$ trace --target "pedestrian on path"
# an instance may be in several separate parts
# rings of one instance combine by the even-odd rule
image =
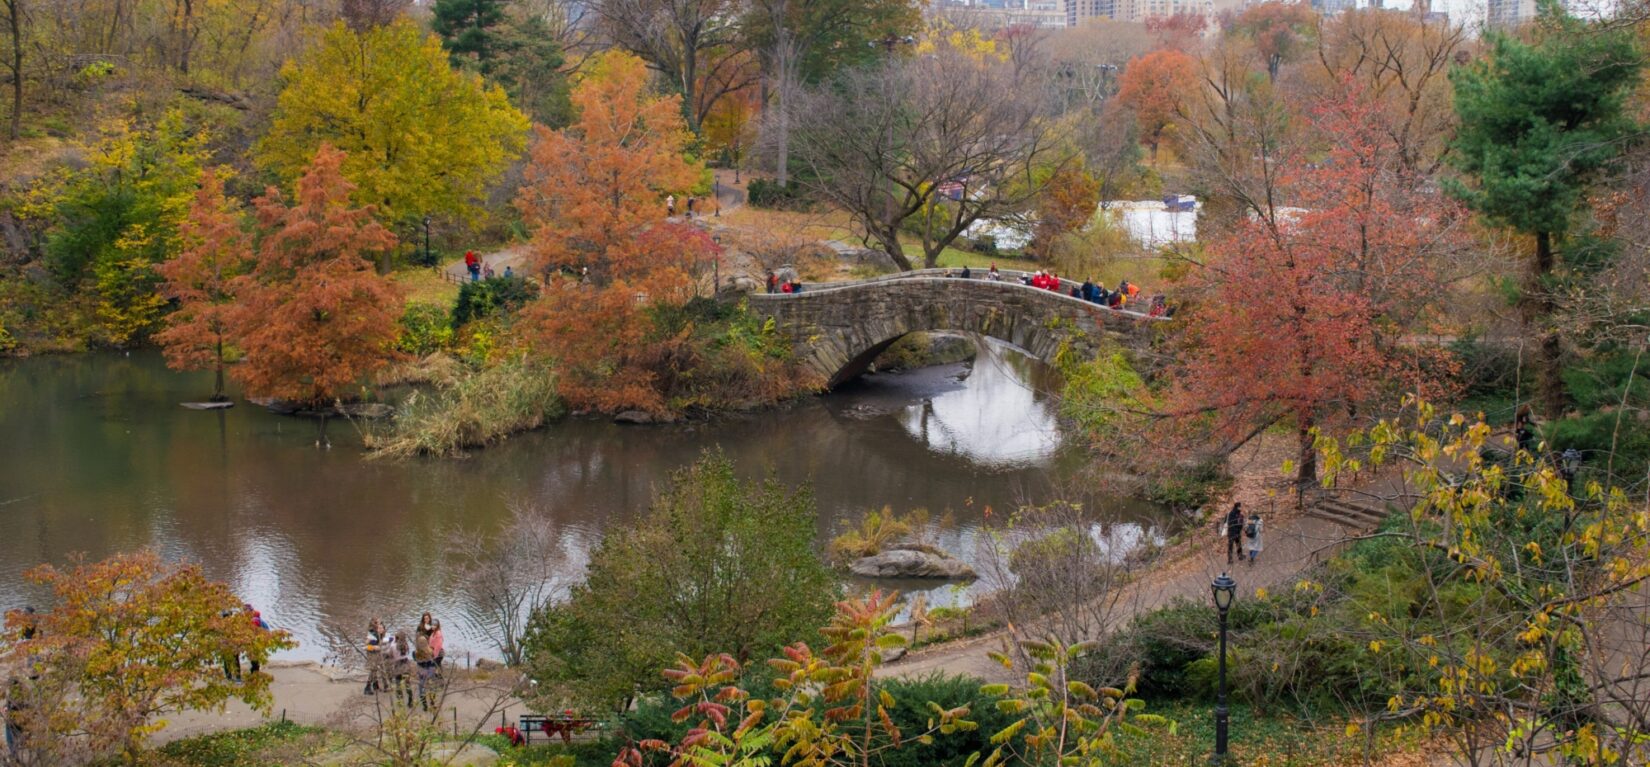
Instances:
[[[1224,531],[1227,543],[1226,550],[1227,564],[1233,564],[1235,552],[1238,556],[1242,556],[1242,538],[1245,520],[1241,502],[1236,502],[1223,520]]]
[[[374,617],[369,623],[365,648],[368,676],[363,695],[372,695],[381,690],[388,690],[384,657],[384,650],[391,639],[380,618]]]
[[[1249,565],[1253,566],[1259,554],[1263,549],[1264,524],[1262,517],[1258,514],[1251,515],[1244,530],[1245,540],[1245,547],[1247,551]]]
[[[469,272],[472,282],[479,280],[481,274],[480,261],[477,255],[472,251],[467,251],[464,259],[467,271]]]
[[[676,197],[672,194],[667,196],[666,200],[667,212],[667,217],[674,217],[676,210]]]

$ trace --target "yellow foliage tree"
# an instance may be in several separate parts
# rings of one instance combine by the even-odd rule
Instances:
[[[436,212],[472,218],[485,187],[524,149],[528,119],[510,104],[502,88],[485,85],[477,75],[454,70],[438,39],[421,31],[411,20],[401,19],[391,24],[358,32],[339,22],[326,31],[319,43],[283,69],[284,86],[269,131],[257,147],[258,163],[290,182],[301,175],[324,143],[347,152],[343,173],[356,188],[355,203],[375,206],[386,219],[396,221]]]

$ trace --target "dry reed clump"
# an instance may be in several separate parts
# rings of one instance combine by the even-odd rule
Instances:
[[[523,360],[511,360],[477,371],[457,375],[431,389],[413,392],[401,406],[387,434],[370,434],[366,441],[373,457],[405,458],[417,455],[462,456],[466,449],[485,446],[505,439],[511,434],[536,428],[565,412],[556,391],[556,376],[545,366]]]

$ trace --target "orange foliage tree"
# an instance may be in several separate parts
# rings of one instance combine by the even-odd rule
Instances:
[[[166,319],[166,328],[154,336],[163,348],[169,366],[178,370],[213,370],[216,378],[212,401],[223,401],[225,344],[229,337],[233,297],[229,283],[251,258],[250,240],[242,229],[238,208],[224,196],[222,179],[211,169],[203,173],[201,186],[179,230],[184,249],[156,269],[164,279],[161,289],[166,297],[177,302],[177,310]]]
[[[608,411],[638,409],[659,413],[668,410],[669,378],[694,368],[693,349],[687,341],[690,325],[663,331],[655,320],[661,307],[678,306],[697,295],[702,273],[719,258],[720,248],[700,228],[663,221],[663,196],[692,188],[701,170],[683,156],[691,137],[683,125],[679,97],[654,95],[647,88],[647,71],[639,58],[612,50],[600,56],[571,96],[578,117],[560,132],[541,129],[517,203],[533,230],[533,249],[540,271],[548,276],[554,267],[588,267],[591,283],[553,281],[525,316],[537,349],[558,363],[558,387],[572,405]]]
[[[1128,63],[1120,79],[1118,101],[1134,110],[1142,137],[1149,147],[1154,161],[1160,144],[1166,133],[1173,125],[1179,109],[1180,100],[1197,82],[1197,61],[1191,56],[1177,49],[1161,49],[1141,56]]]
[[[663,218],[665,195],[690,189],[698,182],[700,168],[683,157],[691,137],[684,125],[679,97],[649,93],[646,67],[638,57],[617,50],[597,55],[587,75],[573,91],[570,99],[577,116],[568,128],[552,131],[540,126],[517,203],[532,232],[532,251],[542,273],[559,266],[588,267],[599,283],[636,278],[653,266],[637,246],[640,233]]]
[[[1282,185],[1298,209],[1274,209],[1241,221],[1210,243],[1210,262],[1188,286],[1206,298],[1192,313],[1186,356],[1180,364],[1173,398],[1177,415],[1210,420],[1236,446],[1281,420],[1292,420],[1298,439],[1297,483],[1304,484],[1316,479],[1314,431],[1366,411],[1395,390],[1436,394],[1447,375],[1447,365],[1425,350],[1399,341],[1438,299],[1441,267],[1463,247],[1465,218],[1459,208],[1407,175],[1398,148],[1377,118],[1378,106],[1349,86],[1342,97],[1319,106],[1313,125],[1330,148],[1321,162],[1309,163],[1303,147],[1280,162]]]
[[[726,94],[713,106],[703,125],[703,129],[707,146],[713,151],[723,153],[735,172],[736,184],[746,155],[754,141],[756,121],[760,111],[756,89],[747,88]]]
[[[1079,164],[1073,163],[1057,169],[1041,190],[1036,209],[1037,214],[1032,246],[1039,257],[1047,260],[1055,257],[1060,238],[1083,227],[1094,216],[1099,203],[1100,193],[1100,182]]]
[[[270,396],[313,406],[334,399],[391,359],[404,297],[391,279],[374,273],[371,257],[394,247],[395,237],[374,220],[372,207],[351,208],[350,195],[354,188],[340,173],[344,153],[324,144],[297,184],[296,202],[289,207],[273,187],[254,203],[262,235],[253,269],[232,282],[237,304],[234,316],[237,343],[247,358],[231,372],[253,396]]]
[[[148,551],[60,569],[45,564],[26,573],[26,579],[53,592],[55,606],[40,614],[13,613],[7,616],[7,634],[0,646],[8,656],[29,659],[34,674],[9,694],[29,696],[18,704],[54,699],[59,705],[43,708],[22,704],[17,711],[26,743],[41,746],[42,765],[70,756],[53,746],[78,746],[94,759],[118,752],[126,764],[140,763],[144,739],[159,726],[154,719],[167,713],[196,709],[219,709],[233,698],[265,711],[271,703],[269,674],[256,672],[232,683],[225,675],[224,660],[243,655],[257,660],[294,644],[286,632],[261,629],[227,585],[207,579],[198,566],[169,564]],[[50,697],[52,689],[70,692],[68,697]]]

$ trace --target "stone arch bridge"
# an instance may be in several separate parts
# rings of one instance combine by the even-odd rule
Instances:
[[[1002,272],[1004,281],[947,277],[948,270],[933,268],[850,282],[806,284],[802,294],[749,294],[749,309],[758,316],[773,319],[780,331],[790,334],[797,355],[833,388],[862,374],[874,359],[897,339],[911,332],[948,330],[974,333],[1004,341],[1052,365],[1063,344],[1075,353],[1091,357],[1106,338],[1137,354],[1149,346],[1153,324],[1166,320],[1134,311],[1109,309],[1065,294],[1021,284],[1018,272]]]

